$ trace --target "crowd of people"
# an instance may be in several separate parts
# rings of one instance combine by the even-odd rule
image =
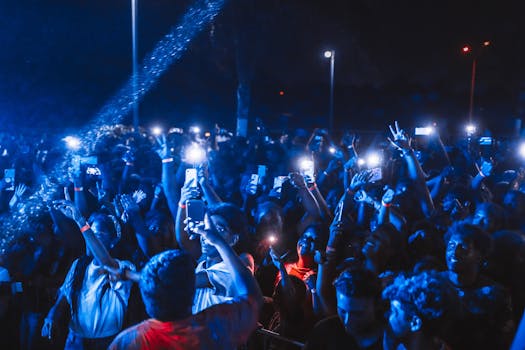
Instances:
[[[394,122],[378,137],[367,139],[348,132],[333,134],[324,129],[269,132],[261,123],[249,137],[239,137],[217,126],[211,133],[174,128],[164,133],[133,129],[122,125],[106,126],[70,144],[52,134],[0,134],[0,167],[2,172],[0,207],[3,234],[0,261],[0,338],[15,349],[365,349],[521,349],[519,326],[525,306],[525,161],[518,153],[519,139],[498,139],[472,133],[458,139],[440,137],[445,131],[435,127],[413,133]]]

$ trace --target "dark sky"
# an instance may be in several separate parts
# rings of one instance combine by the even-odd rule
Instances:
[[[336,49],[335,113],[337,125],[361,129],[383,128],[386,122],[396,119],[419,123],[435,120],[450,127],[463,123],[467,115],[472,57],[464,57],[459,50],[466,43],[476,46],[489,39],[492,46],[479,53],[476,85],[475,118],[503,132],[510,128],[513,118],[522,117],[525,98],[519,95],[524,90],[525,29],[521,16],[525,7],[520,1],[462,1],[296,0],[230,0],[212,26],[206,26],[181,59],[168,70],[140,104],[141,117],[145,124],[183,125],[196,120],[212,126],[216,121],[232,129],[235,124],[235,93],[240,61],[252,77],[252,117],[260,117],[270,126],[325,126],[329,97],[329,62],[321,56],[324,49]],[[0,120],[10,120],[25,125],[29,122],[43,122],[56,127],[81,125],[88,122],[129,77],[131,70],[131,31],[130,0],[31,0],[11,1],[3,0],[0,9],[0,77]],[[139,0],[139,57],[143,58],[180,18],[191,1],[155,0]]]

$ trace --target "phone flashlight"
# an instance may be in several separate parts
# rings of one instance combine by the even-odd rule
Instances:
[[[79,138],[72,136],[67,136],[62,140],[66,142],[66,146],[70,149],[72,150],[76,150],[80,149],[81,142]]]
[[[277,242],[277,238],[276,236],[272,234],[273,235],[269,235],[267,239],[268,241],[268,243],[273,244]]]
[[[193,145],[186,149],[185,156],[186,161],[190,163],[196,164],[200,164],[204,161],[206,157],[206,153],[204,149],[196,144],[193,144]]]
[[[161,127],[157,126],[156,126],[152,128],[151,131],[153,135],[157,136],[161,135],[163,131]]]
[[[519,147],[518,151],[520,156],[523,158],[525,158],[525,143],[522,143]]]
[[[369,169],[370,168],[374,168],[380,166],[381,162],[381,157],[379,154],[379,153],[374,152],[369,154],[368,155],[366,159],[366,163]]]
[[[335,147],[331,147],[330,146],[329,151],[331,154],[335,154],[336,152],[336,148]]]
[[[428,126],[429,127],[416,127],[415,129],[415,133],[413,133],[417,136],[427,136],[433,133],[434,129],[432,127]]]

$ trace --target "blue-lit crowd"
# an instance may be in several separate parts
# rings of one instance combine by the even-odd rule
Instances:
[[[217,126],[209,132],[192,129],[147,130],[112,124],[78,138],[51,132],[0,132],[0,227],[2,231],[0,265],[0,338],[4,349],[241,349],[256,350],[299,349],[525,349],[525,324],[519,327],[525,307],[525,161],[519,154],[520,138],[497,138],[470,132],[456,139],[437,127],[415,128],[393,122],[376,135],[361,135],[342,130],[313,129],[267,130],[259,120],[256,130],[244,138]]]

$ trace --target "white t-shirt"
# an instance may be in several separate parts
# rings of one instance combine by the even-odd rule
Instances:
[[[197,273],[202,272],[206,273],[213,288],[197,288],[195,293],[192,310],[192,314],[196,314],[205,309],[211,306],[232,300],[235,295],[236,291],[234,288],[231,274],[223,261],[219,262],[208,268],[205,267],[205,259],[197,265],[195,272]]]
[[[69,328],[76,334],[81,337],[90,338],[99,338],[111,336],[119,333],[122,329],[125,314],[133,281],[110,281],[108,274],[99,266],[95,265],[94,260],[87,267],[84,277],[82,289],[79,296],[77,310],[73,311]],[[73,262],[73,263],[60,290],[66,297],[70,305],[72,305],[70,289],[71,290],[73,276],[78,259]],[[125,267],[135,271],[134,265],[130,262],[117,260],[121,269]]]

